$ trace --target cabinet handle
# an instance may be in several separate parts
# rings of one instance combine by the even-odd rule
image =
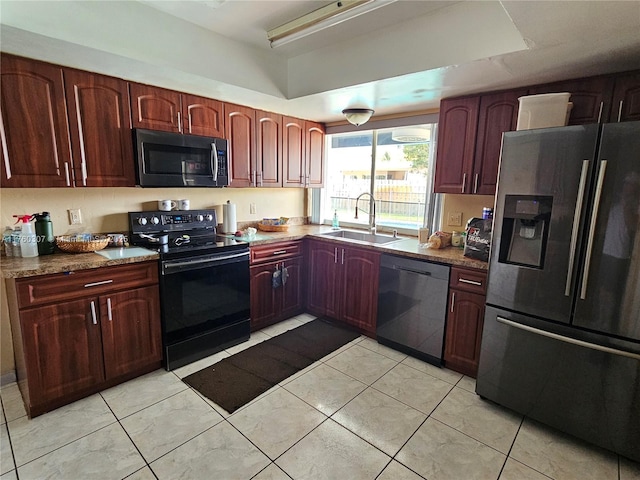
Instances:
[[[252,178],[253,179],[252,182],[255,188],[256,186],[257,188],[257,172],[258,171],[254,170]]]
[[[12,176],[7,143],[4,125],[2,115],[0,115],[0,139],[2,146],[3,159],[6,170],[7,179],[10,179]]]
[[[97,325],[97,317],[96,312],[95,301],[91,301],[90,305],[91,307],[92,321],[93,325]]]
[[[618,117],[617,121],[620,122],[621,120],[623,105],[623,100],[621,100],[619,104],[619,108]]]
[[[183,132],[182,127],[181,116],[181,112],[177,112],[177,119],[178,127],[178,131],[182,133]]]
[[[111,299],[109,298],[107,298],[107,306],[108,320],[111,321],[112,321],[112,314]]]
[[[477,193],[478,180],[479,174],[477,173],[475,174],[474,183],[474,187],[473,192],[474,194]]]
[[[601,101],[599,109],[599,111],[597,123],[600,123],[601,121],[602,114],[603,108],[603,102]]]
[[[345,251],[346,250],[342,249],[341,256],[341,264],[344,265]]]
[[[478,286],[482,286],[482,282],[475,281],[471,280],[468,280],[463,278],[459,278],[458,280],[460,283],[464,283],[473,285]]]
[[[263,176],[262,171],[258,171],[260,172],[257,172],[257,176],[261,179],[259,181],[259,186],[263,187]]]
[[[450,311],[452,313],[454,313],[455,298],[456,292],[452,292],[451,298]]]
[[[275,251],[271,254],[273,255],[277,255],[286,254],[287,252],[287,250],[277,250],[279,251]]]
[[[68,162],[64,162],[65,172],[66,182],[67,186],[71,186],[70,179],[70,175]]]
[[[334,263],[337,263],[337,252],[338,248],[336,246],[334,249]]]
[[[465,192],[466,184],[467,173],[464,173],[463,176],[463,181],[462,186],[461,193],[463,193]]]
[[[106,281],[102,281],[85,284],[84,287],[85,288],[102,285],[113,283],[113,280],[104,280]]]

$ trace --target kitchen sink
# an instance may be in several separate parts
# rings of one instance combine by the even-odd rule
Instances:
[[[392,236],[386,235],[349,231],[347,230],[341,230],[337,231],[334,231],[321,234],[323,236],[353,240],[374,244],[385,244],[401,240],[401,238],[397,238]]]

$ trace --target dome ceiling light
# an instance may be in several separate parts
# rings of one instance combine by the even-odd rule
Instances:
[[[392,140],[397,142],[412,143],[425,142],[430,140],[430,133],[429,129],[425,128],[417,127],[408,127],[396,129],[392,131]]]
[[[348,122],[356,126],[359,126],[365,123],[370,119],[375,110],[363,108],[349,108],[342,111]]]

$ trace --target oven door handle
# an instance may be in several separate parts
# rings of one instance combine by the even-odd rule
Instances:
[[[247,251],[245,252],[227,255],[211,256],[195,258],[190,260],[172,261],[171,260],[162,262],[162,275],[167,275],[181,271],[188,270],[192,270],[203,268],[223,262],[227,263],[241,262],[248,259],[250,253]],[[232,260],[232,262],[227,261]]]

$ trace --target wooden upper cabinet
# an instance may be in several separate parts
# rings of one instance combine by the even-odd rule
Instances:
[[[64,73],[71,142],[74,161],[74,174],[76,186],[135,186],[135,178],[128,89],[127,82],[116,78],[65,68]]]
[[[305,122],[300,119],[285,116],[283,119],[283,187],[300,187],[304,186],[304,178],[306,165],[305,156]]]
[[[130,91],[132,120],[132,124],[134,128],[140,128],[181,133],[181,93],[156,87],[134,83],[129,84]]]
[[[615,85],[613,93],[613,106],[610,118],[610,122],[628,121],[640,121],[640,72],[636,72],[628,74],[617,76],[615,80]]]
[[[526,95],[525,89],[481,96],[473,170],[473,182],[471,186],[471,193],[478,194],[494,195],[496,190],[499,161],[501,152],[502,136],[503,132],[516,130],[519,102],[518,97]]]
[[[440,108],[438,134],[437,159],[435,167],[435,173],[434,192],[439,193],[471,193],[475,144],[480,104],[480,96],[441,100]]]
[[[255,129],[256,117],[255,110],[247,107],[224,103],[226,136],[228,143],[229,171],[229,187],[248,187],[255,185],[254,166],[256,155],[256,148]]]
[[[182,104],[182,129],[183,133],[188,134],[214,137],[221,138],[225,138],[223,102],[215,100],[186,94],[182,94],[181,102]]]
[[[593,123],[606,122],[610,115],[612,103],[613,76],[599,76],[597,77],[592,77],[536,86],[529,89],[529,95],[538,94],[566,92],[571,92],[570,100],[573,104],[570,115],[568,125],[574,125],[589,124]]]
[[[305,146],[306,168],[306,182],[305,186],[315,188],[319,188],[324,186],[324,157],[325,129],[322,124],[308,121],[305,121]]]
[[[255,185],[259,187],[282,187],[282,115],[261,111],[256,111],[256,150],[257,152],[255,160]]]
[[[2,187],[64,187],[73,185],[72,172],[72,163],[69,141],[62,69],[51,64],[1,54],[1,116],[0,133],[2,142]]]

